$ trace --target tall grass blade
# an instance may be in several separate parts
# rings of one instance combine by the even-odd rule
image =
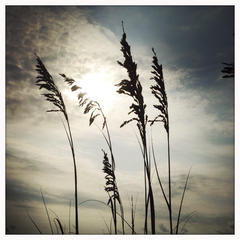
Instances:
[[[163,64],[159,65],[157,56],[154,50],[152,47],[152,51],[154,55],[153,58],[153,66],[152,64],[153,72],[152,70],[153,77],[149,78],[152,80],[155,80],[156,84],[151,86],[150,89],[152,90],[152,94],[158,99],[159,103],[158,105],[152,105],[161,112],[160,113],[160,114],[156,116],[154,120],[150,120],[152,126],[155,122],[163,122],[167,135],[168,155],[168,190],[169,194],[168,205],[169,213],[170,231],[171,235],[172,233],[172,209],[171,198],[172,200],[171,191],[171,168],[170,153],[170,149],[169,128],[169,123],[168,104],[167,95],[166,93],[164,80],[163,76],[162,65]]]
[[[69,208],[69,233],[71,233],[71,226],[70,222],[71,208],[71,201],[70,199]]]
[[[111,209],[111,207],[109,205],[102,201],[93,199],[89,199],[84,201],[83,201],[78,205],[81,205],[87,202],[92,202],[90,201],[97,202],[103,204],[109,208]],[[116,211],[116,214],[119,215],[119,218],[120,216],[123,220],[132,231],[132,228],[130,224],[125,220],[126,219],[122,217],[121,213],[118,213],[118,211]],[[134,230],[134,234],[136,234],[136,233]]]
[[[152,150],[153,158],[156,172],[158,180],[158,182],[160,186],[162,192],[166,203],[169,209],[169,203],[166,196],[165,192],[162,185],[162,181],[161,181],[157,166],[155,155],[155,153],[153,145],[153,140],[151,137],[151,142]]]
[[[176,234],[178,234],[178,230],[180,218],[181,212],[182,207],[184,198],[187,185],[187,184],[189,177],[191,169],[190,167],[190,169],[187,176],[185,184],[183,191],[181,200],[179,210],[177,222],[176,229]]]
[[[106,222],[106,221],[101,213],[99,211],[99,213],[101,216],[104,222],[109,234],[111,234],[111,232]]]
[[[45,66],[41,60],[37,55],[35,52],[37,62],[36,69],[35,69],[39,74],[37,77],[36,85],[39,86],[39,89],[44,89],[48,90],[49,93],[44,93],[41,95],[45,96],[47,101],[52,102],[55,107],[57,107],[57,109],[46,110],[48,111],[46,112],[62,112],[65,118],[67,125],[67,129],[64,124],[62,120],[62,122],[69,142],[71,150],[73,160],[74,170],[74,176],[75,198],[75,218],[76,230],[76,234],[79,234],[78,219],[78,204],[77,183],[77,171],[75,155],[73,140],[70,125],[66,107],[62,97],[61,93],[57,87],[52,77],[47,70]]]
[[[91,113],[89,121],[89,125],[91,125],[94,121],[97,116],[101,115],[103,118],[103,122],[102,129],[100,130],[109,148],[111,156],[111,164],[112,172],[116,171],[115,170],[115,162],[113,152],[111,139],[109,130],[105,115],[100,105],[97,101],[93,100],[90,99],[92,98],[87,97],[87,93],[85,92],[80,91],[78,95],[79,105],[80,107],[84,107],[84,114],[88,114],[91,110]],[[71,85],[71,90],[74,91],[78,89],[82,89],[82,88],[78,86],[75,80],[71,78],[69,78],[64,74],[59,74],[64,78],[64,82],[66,82],[70,87]],[[115,231],[115,234],[117,234],[117,228],[116,207],[116,198],[112,198],[113,202],[113,215]],[[123,218],[124,216],[123,206],[121,201],[119,201],[119,204],[121,211]],[[119,200],[120,199],[120,195],[118,191],[112,194],[114,195],[118,195]],[[124,232],[124,223],[122,220],[122,224],[123,234]],[[104,127],[106,130],[107,134],[106,136],[103,132]],[[113,184],[116,184],[116,177],[115,179]],[[117,190],[114,186],[113,189],[115,191]]]
[[[134,222],[135,216],[133,202],[133,196],[131,196],[131,212],[132,226],[132,234],[134,234],[134,229],[135,225]]]
[[[64,234],[64,231],[61,223],[59,219],[58,218],[54,218],[54,220],[56,220],[58,224],[62,234]]]
[[[181,233],[182,234],[185,226],[190,219],[195,215],[195,213],[194,211],[191,215],[190,213],[184,224],[182,227],[180,234]]]
[[[57,221],[58,225],[59,226],[62,233],[63,234],[64,234],[60,219],[59,218],[57,214],[51,209],[50,209],[56,217],[56,218],[53,219],[56,227],[57,228],[57,232],[58,232],[58,228],[56,222],[54,221]]]
[[[190,218],[192,218],[195,214],[196,216],[196,211],[194,211],[192,212],[187,214],[181,218],[178,225],[180,226],[180,224],[184,222],[185,220],[185,222],[181,230],[181,233],[183,229],[186,224]],[[173,229],[173,231],[175,231],[176,233],[177,224]]]
[[[53,234],[53,230],[49,215],[46,204],[44,198],[41,188],[40,187],[41,194],[45,209],[48,219],[52,234]]]
[[[42,233],[40,229],[39,229],[37,225],[34,221],[29,214],[27,210],[26,211],[28,215],[28,216],[37,229],[38,230],[41,235]]]

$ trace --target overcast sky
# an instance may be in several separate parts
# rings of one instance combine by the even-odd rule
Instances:
[[[100,103],[107,119],[112,139],[116,163],[116,174],[118,186],[123,202],[126,220],[131,224],[130,199],[132,195],[136,206],[135,231],[142,235],[144,224],[144,194],[143,161],[136,136],[137,128],[134,122],[119,129],[122,123],[131,117],[127,115],[132,100],[129,96],[117,94],[115,84],[128,77],[126,72],[116,61],[123,61],[120,42],[122,35],[121,21],[124,21],[124,27],[134,60],[138,65],[139,78],[143,88],[144,99],[147,105],[146,114],[152,119],[159,114],[152,105],[157,103],[149,88],[154,82],[150,82],[153,46],[162,65],[169,105],[171,157],[172,163],[173,219],[175,225],[182,191],[188,171],[192,167],[182,212],[183,216],[196,210],[196,213],[183,228],[185,234],[217,234],[234,232],[234,78],[222,78],[223,62],[234,63],[234,8],[230,6],[141,6],[108,6],[48,7],[38,6],[26,7],[6,7],[6,208],[6,227],[10,233],[39,233],[27,215],[26,209],[43,233],[51,233],[41,196],[40,187],[43,192],[47,206],[57,214],[67,231],[69,223],[69,203],[71,199],[71,224],[74,225],[74,183],[71,153],[61,121],[57,113],[45,113],[54,107],[40,95],[45,92],[35,85],[37,73],[35,69],[36,59],[34,52],[40,57],[62,93],[70,120],[77,158],[79,202],[91,199],[107,202],[108,196],[104,189],[105,182],[102,163],[103,157],[102,148],[109,152],[103,137],[96,125],[88,126],[90,115],[85,115],[76,98],[58,73],[63,73],[79,82],[86,92]],[[98,234],[109,233],[105,223],[110,224],[111,213],[105,205],[94,202],[88,202],[79,206],[79,222],[80,234]],[[166,134],[162,125],[159,123],[147,129],[148,139],[152,136],[160,174],[167,190],[167,155]],[[156,210],[156,232],[160,234],[169,233],[168,212],[157,182],[157,178],[153,168],[152,173]],[[100,127],[102,122],[100,117],[95,123]],[[55,216],[50,210],[50,216],[52,220]],[[126,227],[126,232],[131,234],[131,230]]]

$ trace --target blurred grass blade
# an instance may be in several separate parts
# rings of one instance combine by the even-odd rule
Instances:
[[[28,216],[37,229],[38,230],[41,235],[42,233],[35,222],[34,221],[30,216],[27,210],[26,209]]]
[[[177,222],[176,229],[176,234],[178,234],[179,223],[180,219],[181,211],[183,203],[185,193],[187,185],[187,183],[189,178],[190,172],[192,167],[191,167],[188,173],[185,184],[183,191],[183,192],[180,205],[179,210]]]
[[[63,228],[61,223],[59,219],[58,218],[54,218],[54,220],[56,220],[58,224],[62,234],[64,234]]]
[[[151,137],[152,152],[153,156],[153,157],[155,168],[157,175],[158,181],[162,192],[167,205],[169,208],[169,203],[168,201],[164,190],[162,184],[158,170],[156,162],[155,154],[153,145],[153,141]]]
[[[44,205],[48,219],[50,226],[52,234],[53,234],[53,230],[49,215],[46,205],[43,195],[41,188],[40,187],[41,193],[41,194]]]
[[[83,200],[80,204],[79,202],[79,205],[85,204],[83,203],[94,201],[92,202],[97,202],[103,204],[109,208],[111,209],[111,207],[109,205],[102,201],[93,199],[89,199],[84,201]],[[119,214],[117,210],[116,213],[116,215],[117,213],[128,226],[131,230],[132,229],[131,225],[124,219],[120,213]],[[135,230],[134,233],[135,234],[136,234]]]

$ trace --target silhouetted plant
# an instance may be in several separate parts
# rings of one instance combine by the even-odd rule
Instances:
[[[149,79],[155,80],[156,84],[155,85],[151,85],[150,89],[152,90],[152,94],[158,99],[159,103],[158,105],[153,105],[156,109],[160,111],[160,114],[156,116],[154,120],[150,120],[151,124],[149,125],[152,126],[156,122],[163,122],[167,134],[168,156],[168,199],[167,199],[158,171],[155,158],[153,143],[152,144],[152,150],[154,161],[155,168],[157,175],[159,184],[168,208],[169,213],[170,233],[173,234],[172,215],[172,205],[171,182],[171,172],[170,149],[169,126],[169,121],[168,104],[167,95],[165,87],[165,84],[163,76],[162,64],[159,65],[157,56],[153,47],[152,50],[154,55],[153,58],[153,63],[152,68],[155,70],[150,72],[154,75]],[[176,227],[173,229],[176,229],[175,233],[178,234],[179,225],[181,221],[180,220],[182,206],[185,193],[190,172],[189,170],[183,191],[178,214]],[[185,219],[188,221],[188,218]]]
[[[134,208],[133,196],[131,196],[131,212],[132,226],[132,234],[136,233],[135,232],[135,218],[136,208],[136,204],[135,202],[135,206]]]
[[[222,69],[224,70],[221,70],[221,72],[227,74],[221,77],[224,78],[234,78],[234,63],[221,63],[227,66]]]
[[[56,227],[57,232],[58,234],[58,226],[62,234],[64,234],[63,228],[60,220],[56,214],[50,209],[55,215],[56,216],[53,220],[54,223]],[[45,208],[45,211],[47,215],[49,224],[51,231],[52,234],[54,234],[50,218],[47,207],[43,194],[41,189],[40,188],[43,203]],[[41,235],[42,233],[38,226],[33,219],[32,219],[27,210],[26,209],[28,216],[32,222],[39,232]]]
[[[110,205],[102,201],[94,199],[89,199],[84,201],[83,201],[78,205],[81,205],[88,202],[95,202],[100,203],[106,206],[112,210],[111,207],[112,206],[108,206]],[[132,229],[131,225],[127,222],[125,218],[122,217],[122,214],[117,211],[116,210],[116,214],[121,218],[122,218],[122,222],[123,220],[131,230]],[[133,229],[132,233],[133,231],[133,234],[137,234],[136,233]]]
[[[151,174],[150,163],[148,155],[146,137],[146,127],[148,118],[145,112],[146,106],[142,93],[142,88],[141,84],[139,80],[139,76],[137,73],[137,65],[132,59],[130,47],[126,39],[126,34],[122,25],[123,31],[122,38],[120,42],[122,46],[121,50],[125,59],[124,63],[118,62],[119,65],[127,69],[128,75],[130,80],[124,79],[118,84],[115,85],[119,87],[118,93],[127,95],[133,98],[134,102],[130,107],[130,111],[128,114],[134,113],[136,116],[124,122],[120,127],[122,127],[132,121],[136,121],[142,143],[141,148],[144,164],[145,193],[145,224],[144,229],[146,234],[148,233],[147,224],[148,206],[150,202],[151,222],[151,226],[152,234],[155,234],[155,214],[154,201],[151,180]]]
[[[27,210],[26,211],[28,215],[28,216],[34,225],[37,229],[40,234],[42,234],[42,233],[38,226],[29,214]]]
[[[103,166],[104,166],[102,170],[103,170],[104,173],[106,173],[105,180],[106,178],[106,182],[105,191],[109,193],[110,197],[107,204],[108,204],[113,201],[111,200],[114,199],[115,199],[120,203],[119,195],[117,185],[116,187],[115,180],[115,174],[112,170],[112,167],[109,161],[107,154],[104,150],[102,150],[104,155]]]
[[[168,198],[165,192],[162,183],[157,167],[152,139],[151,141],[154,164],[157,175],[157,179],[169,212],[170,233],[179,233],[179,226],[182,221],[186,223],[195,213],[188,214],[181,219],[181,211],[182,207],[190,171],[188,173],[183,191],[178,213],[176,226],[173,229],[172,216],[171,164],[170,157],[169,117],[168,110],[168,102],[163,75],[162,65],[159,65],[157,55],[152,47],[153,56],[152,75],[151,80],[155,80],[156,84],[150,86],[153,96],[158,99],[158,104],[152,105],[160,112],[153,120],[149,120],[146,111],[146,106],[142,92],[142,86],[139,80],[139,76],[137,73],[137,65],[132,58],[130,46],[126,40],[126,35],[122,22],[122,27],[123,33],[121,41],[121,49],[124,58],[124,62],[117,61],[120,66],[124,67],[127,71],[129,79],[124,79],[114,86],[119,87],[117,93],[127,95],[131,97],[133,101],[129,108],[130,110],[128,114],[136,114],[131,118],[123,122],[120,126],[120,128],[131,122],[135,121],[139,132],[140,138],[137,137],[142,155],[144,166],[144,182],[145,204],[144,234],[148,234],[148,214],[150,206],[151,228],[151,233],[155,235],[155,216],[154,195],[152,187],[150,154],[147,147],[146,127],[149,121],[151,126],[156,122],[163,122],[164,128],[167,134],[168,162]],[[73,78],[69,78],[64,74],[60,74],[64,80],[70,87],[72,91],[79,91],[78,96],[79,106],[84,108],[84,114],[90,113],[89,124],[90,126],[98,116],[102,116],[103,120],[102,128],[99,128],[109,148],[111,159],[111,163],[106,153],[103,149],[103,171],[105,174],[106,184],[104,188],[108,194],[109,198],[106,205],[110,207],[114,224],[115,234],[117,234],[117,215],[121,216],[122,224],[122,229],[124,234],[124,221],[132,229],[132,233],[135,234],[134,223],[133,200],[131,197],[131,207],[132,227],[128,224],[124,218],[124,213],[123,206],[117,184],[115,173],[115,161],[113,151],[111,138],[106,118],[100,104],[96,101],[89,98],[87,93],[82,91],[82,89]],[[72,154],[74,166],[75,194],[75,212],[76,234],[79,234],[78,225],[78,211],[77,188],[77,172],[74,148],[68,115],[61,93],[54,82],[52,77],[47,70],[39,57],[35,54],[37,58],[36,71],[40,74],[37,77],[36,85],[41,89],[46,89],[49,93],[43,93],[47,101],[51,102],[57,109],[47,110],[47,112],[62,112],[66,123],[61,119],[69,142]],[[222,72],[230,74],[228,77],[234,76],[234,68],[231,64],[223,63],[227,65]],[[58,226],[62,234],[64,232],[60,221],[58,217],[53,219],[58,231]],[[52,233],[53,232],[47,209],[42,195],[44,204],[48,217]],[[117,210],[117,203],[119,203],[120,215]],[[69,216],[69,232],[70,230],[70,214]],[[30,216],[32,222],[36,225]],[[91,201],[98,201],[96,200],[88,200]]]
[[[104,155],[103,166],[103,171],[106,175],[105,177],[106,181],[106,185],[104,188],[106,192],[107,192],[109,196],[108,205],[110,204],[113,218],[114,220],[115,222],[117,211],[116,208],[116,203],[115,205],[116,200],[118,201],[120,208],[122,219],[123,222],[123,209],[122,204],[119,193],[116,181],[115,173],[114,172],[112,166],[109,161],[107,154],[104,150],[102,150]],[[115,235],[117,233],[117,229],[115,226]],[[124,232],[124,224],[123,226],[123,234]],[[116,227],[116,221],[115,224]]]
[[[155,70],[151,72],[154,76],[149,79],[156,81],[156,85],[153,85],[149,88],[152,90],[152,94],[158,99],[159,103],[158,105],[153,105],[154,107],[160,111],[160,113],[154,120],[150,120],[151,124],[149,125],[153,125],[155,121],[156,122],[159,121],[164,123],[164,127],[166,131],[167,135],[168,151],[168,181],[169,197],[168,201],[166,201],[168,207],[169,212],[170,230],[171,235],[172,233],[172,214],[171,193],[171,171],[170,152],[169,131],[169,123],[168,106],[167,95],[166,93],[164,80],[163,76],[162,65],[158,65],[158,60],[155,52],[153,48],[152,49],[152,50],[154,54],[153,59],[153,63],[152,68]],[[163,192],[163,189],[160,184],[160,186]],[[165,199],[166,200],[166,196]]]
[[[109,163],[111,167],[111,171],[113,175],[114,173],[114,178],[112,182],[113,186],[112,188],[113,192],[113,196],[118,196],[117,198],[115,197],[110,197],[109,201],[113,202],[113,204],[111,204],[114,223],[115,230],[115,234],[117,234],[117,215],[116,213],[117,209],[116,204],[116,200],[118,200],[122,218],[122,229],[124,234],[124,212],[123,207],[117,187],[116,179],[115,174],[115,161],[113,152],[112,143],[108,126],[104,113],[99,103],[98,102],[87,97],[87,93],[82,91],[80,86],[78,86],[75,80],[71,78],[69,78],[64,74],[59,74],[64,78],[64,82],[65,82],[70,86],[72,91],[81,90],[78,94],[79,105],[80,107],[84,107],[84,114],[91,112],[91,114],[89,120],[89,126],[93,123],[97,116],[101,115],[103,118],[103,122],[102,129],[100,129],[107,144],[109,148],[111,156],[111,164]],[[103,131],[105,127],[106,129],[107,135],[105,135]],[[104,153],[104,158],[106,158],[105,151]]]
[[[60,92],[52,77],[47,70],[40,58],[35,54],[37,58],[36,61],[37,59],[36,71],[40,74],[37,77],[36,85],[39,86],[39,90],[44,89],[45,89],[50,93],[43,93],[42,95],[46,97],[46,100],[54,104],[57,108],[52,110],[47,110],[47,112],[62,112],[65,118],[67,124],[67,128],[65,125],[63,121],[62,122],[69,142],[72,154],[73,162],[74,166],[74,170],[75,202],[75,220],[76,234],[79,234],[78,219],[78,203],[77,182],[77,169],[76,164],[74,147],[71,130],[68,116],[64,101]]]

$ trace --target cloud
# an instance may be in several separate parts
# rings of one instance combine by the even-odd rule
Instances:
[[[169,230],[162,224],[161,223],[159,227],[160,229],[163,233],[169,233]]]
[[[35,64],[36,64],[34,52],[38,54],[57,83],[58,86],[64,90],[67,89],[58,73],[64,73],[68,76],[77,80],[83,78],[88,73],[94,71],[98,72],[100,69],[104,69],[108,74],[109,79],[114,79],[109,68],[113,65],[117,66],[116,62],[118,50],[115,45],[119,42],[111,31],[97,24],[92,24],[87,21],[88,10],[84,8],[80,8],[72,7],[68,8],[46,7],[31,7],[27,8],[21,7],[9,7],[7,10],[7,61],[7,102],[8,106],[7,111],[9,120],[13,117],[23,116],[33,111],[37,115],[34,110],[41,107],[42,101],[39,106],[37,101],[39,94],[35,85],[36,77]],[[27,48],[22,47],[27,38],[28,41]],[[22,15],[29,17],[21,18]]]
[[[127,77],[127,72],[117,64],[116,60],[123,61],[119,41],[122,35],[121,20],[125,21],[125,29],[144,89],[144,94],[149,118],[154,118],[157,113],[153,111],[152,105],[157,103],[151,95],[149,87],[153,82],[149,81],[152,57],[151,49],[153,45],[164,68],[164,76],[168,95],[170,116],[174,216],[176,216],[188,169],[193,166],[188,185],[182,215],[197,210],[199,217],[193,217],[188,223],[184,231],[190,233],[201,233],[232,232],[233,187],[233,95],[233,82],[218,80],[221,74],[217,64],[216,51],[210,49],[217,39],[202,43],[210,33],[210,27],[205,31],[200,24],[210,18],[212,27],[216,24],[214,18],[221,15],[223,10],[218,7],[211,18],[212,8],[208,8],[202,12],[194,8],[192,14],[178,22],[179,14],[178,9],[168,8],[147,8],[149,14],[139,28],[140,21],[128,22],[119,18],[128,15],[130,8],[108,8],[66,7],[12,7],[7,7],[7,54],[6,113],[7,189],[8,209],[7,224],[13,232],[33,232],[19,220],[26,216],[25,208],[31,209],[33,216],[41,223],[41,227],[46,227],[39,188],[42,187],[46,200],[51,208],[57,202],[55,210],[67,223],[69,199],[73,199],[73,169],[70,148],[60,119],[57,113],[44,113],[53,107],[50,103],[46,102],[35,84],[37,74],[35,70],[36,62],[34,52],[39,55],[62,92],[68,111],[72,128],[79,172],[79,201],[95,198],[106,202],[108,197],[102,188],[105,183],[104,175],[101,170],[103,157],[101,149],[108,149],[100,131],[94,126],[88,127],[89,115],[83,115],[83,109],[78,107],[77,100],[58,74],[62,72],[80,82],[89,74],[103,71],[108,82],[113,85]],[[137,232],[141,232],[144,209],[143,163],[136,137],[132,128],[137,131],[135,124],[119,128],[120,124],[131,117],[127,114],[131,100],[126,96],[120,96],[116,93],[116,99],[104,107],[111,133],[116,161],[116,174],[119,188],[122,195],[127,217],[130,212],[128,199],[132,194],[136,200],[138,195],[136,219]],[[80,207],[83,215],[81,226],[86,233],[101,232],[104,228],[99,211],[110,221],[111,214],[106,210],[104,205],[89,202]],[[152,132],[159,169],[166,189],[167,187],[167,157],[166,134],[161,123],[148,130],[148,135]],[[156,223],[164,233],[168,224],[168,212],[154,173],[153,182],[156,193]],[[131,19],[137,16],[146,16],[145,8],[140,7],[138,12],[134,12],[126,18]],[[95,121],[100,127],[103,120],[99,118]],[[181,13],[186,13],[188,8],[182,8]],[[154,13],[161,10],[156,19]],[[199,30],[202,34],[202,39],[198,38]],[[225,50],[218,55],[225,56]],[[109,20],[107,15],[116,17]],[[196,21],[195,14],[200,17]],[[215,56],[209,55],[208,50]]]

